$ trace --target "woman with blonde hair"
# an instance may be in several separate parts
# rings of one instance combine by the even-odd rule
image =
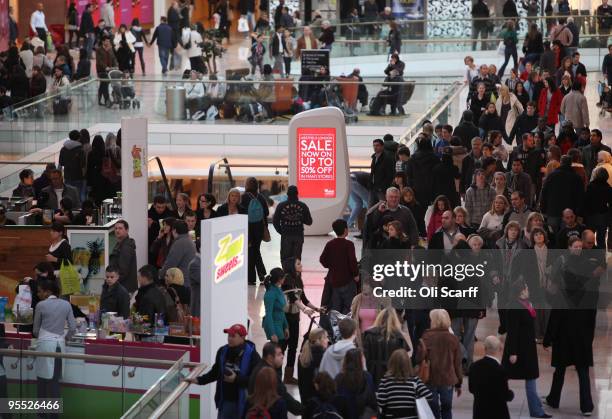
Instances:
[[[497,99],[495,104],[497,112],[501,119],[504,130],[504,139],[508,139],[517,119],[523,112],[523,106],[514,93],[512,93],[507,85],[502,85],[499,90],[499,96]]]
[[[417,419],[418,415],[416,407],[416,400],[420,398],[426,398],[431,402],[433,399],[433,395],[426,385],[422,382],[420,378],[415,376],[409,355],[401,349],[397,349],[391,355],[389,359],[387,372],[380,382],[376,393],[379,411],[381,412],[381,418],[388,418]]]
[[[362,341],[363,349],[366,361],[367,370],[372,374],[376,386],[387,370],[387,363],[389,358],[389,354],[393,353],[396,349],[403,349],[410,355],[412,352],[412,348],[410,336],[402,330],[402,326],[395,309],[392,307],[387,307],[379,313],[372,327],[363,332]]]
[[[247,212],[245,208],[240,204],[241,196],[241,191],[237,188],[233,188],[229,190],[226,202],[219,207],[217,211],[217,216],[224,216],[238,214],[246,214]]]
[[[453,213],[455,214],[455,218],[456,224],[459,228],[460,231],[463,235],[468,236],[476,232],[474,228],[470,226],[470,217],[469,213],[465,207],[461,206],[458,206],[453,209]]]
[[[608,152],[604,150],[600,150],[597,155],[597,162],[598,162],[596,167],[603,167],[607,171],[609,176],[608,179],[608,184],[612,187],[612,155]],[[591,179],[593,181],[593,174]],[[593,170],[594,175],[595,170]]]
[[[300,400],[304,404],[315,395],[315,390],[313,381],[318,371],[321,360],[325,351],[329,345],[329,338],[326,330],[321,328],[315,328],[310,331],[307,339],[302,348],[298,361],[298,385],[300,396]]]
[[[182,193],[177,193],[175,201],[176,203],[177,209],[175,213],[177,219],[184,220],[186,213],[191,212],[190,199],[189,195],[185,193],[181,192]]]
[[[509,203],[505,196],[501,195],[497,195],[493,201],[491,206],[491,210],[484,214],[478,233],[488,241],[496,241],[501,235],[503,228],[503,219],[509,207]]]
[[[462,368],[462,352],[459,340],[450,330],[451,322],[448,312],[443,309],[435,309],[430,311],[431,328],[425,331],[419,343],[416,361],[422,365],[423,360],[429,361],[429,381],[425,383],[434,396],[431,404],[434,415],[438,418],[452,418],[452,408],[453,386],[459,398],[461,394],[461,386],[463,377]]]

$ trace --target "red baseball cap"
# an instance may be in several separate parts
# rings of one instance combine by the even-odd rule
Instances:
[[[247,330],[245,326],[241,324],[235,324],[228,328],[223,330],[223,332],[232,335],[238,334],[242,337],[246,337],[247,335]]]

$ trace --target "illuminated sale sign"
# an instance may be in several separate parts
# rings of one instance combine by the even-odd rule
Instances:
[[[322,128],[302,127],[297,129],[297,185],[300,197],[305,198],[336,198],[336,128]]]

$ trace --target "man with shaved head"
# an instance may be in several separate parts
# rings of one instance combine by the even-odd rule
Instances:
[[[469,371],[469,391],[474,395],[473,414],[473,418],[489,418],[510,419],[507,402],[513,400],[514,394],[508,387],[508,379],[505,371],[500,362],[502,351],[502,345],[499,339],[495,336],[489,336],[484,340],[485,356],[481,359],[473,363]]]

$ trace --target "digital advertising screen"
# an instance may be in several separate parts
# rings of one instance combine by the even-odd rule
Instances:
[[[305,198],[336,198],[336,128],[328,128],[302,127],[297,129],[297,185],[300,197]]]

